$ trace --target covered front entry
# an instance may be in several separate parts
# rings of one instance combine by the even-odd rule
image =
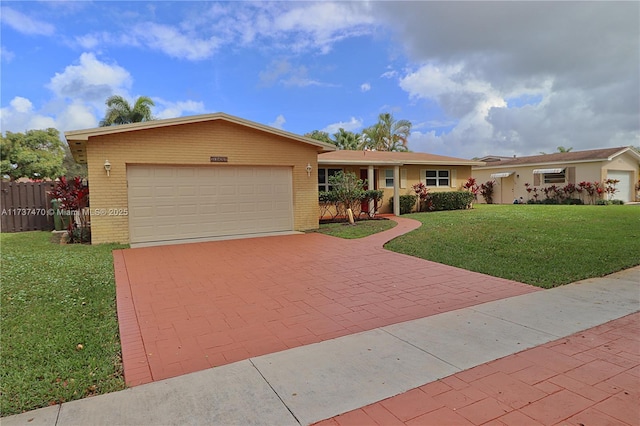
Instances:
[[[378,170],[374,170],[373,186],[369,181],[368,177],[368,173],[369,173],[367,169],[360,169],[360,179],[367,183],[364,187],[365,190],[373,189],[377,190],[378,188],[377,182],[378,178]],[[370,209],[369,200],[363,200],[361,204],[361,213],[369,213]],[[377,211],[378,207],[377,202],[375,202],[373,208],[373,212]]]
[[[178,242],[216,237],[244,236],[293,230],[292,172],[290,167],[207,166],[129,165],[127,169],[129,224],[130,239],[132,245]]]

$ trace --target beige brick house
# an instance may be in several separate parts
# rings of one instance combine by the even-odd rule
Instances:
[[[608,179],[614,179],[619,180],[614,198],[627,202],[636,201],[637,196],[636,185],[638,183],[640,166],[640,154],[631,147],[616,147],[610,148],[547,154],[515,158],[492,156],[479,159],[486,162],[486,166],[473,166],[473,177],[477,179],[478,184],[491,180],[496,182],[494,197],[494,203],[508,204],[521,197],[526,201],[529,195],[526,190],[525,183],[537,188],[541,188],[551,185],[563,186],[570,183],[577,184],[584,181],[601,183]]]
[[[88,164],[88,176],[90,187],[90,206],[93,243],[118,242],[137,246],[273,233],[281,233],[318,228],[318,154],[334,150],[335,146],[221,113],[210,114],[66,132],[65,136],[76,161]]]
[[[318,154],[318,186],[320,191],[325,191],[329,189],[328,177],[339,171],[355,173],[359,178],[368,182],[371,189],[383,190],[384,194],[383,203],[376,209],[380,213],[399,212],[399,195],[414,194],[412,186],[419,182],[425,183],[430,192],[459,191],[472,173],[472,166],[484,165],[483,162],[443,156],[425,153],[405,152],[357,151],[340,150]],[[363,206],[363,211],[369,211],[373,206]]]

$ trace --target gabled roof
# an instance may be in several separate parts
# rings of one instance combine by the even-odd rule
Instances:
[[[549,154],[512,158],[491,162],[479,168],[497,168],[519,166],[528,166],[547,165],[602,161],[609,161],[618,156],[628,152],[640,161],[640,154],[631,147],[616,147],[614,148],[609,148],[581,151],[561,152]]]
[[[115,134],[136,131],[203,122],[221,120],[269,133],[311,145],[316,147],[319,153],[322,152],[332,151],[336,149],[334,145],[254,122],[234,116],[219,112],[219,113],[208,114],[189,116],[158,120],[154,120],[136,123],[79,130],[65,132],[65,138],[66,138],[75,160],[80,163],[86,163],[86,144],[90,137]]]
[[[467,165],[472,166],[485,164],[482,162],[425,153],[405,152],[372,151],[350,150],[338,150],[336,151],[319,154],[318,159],[318,164],[351,165],[453,165]]]

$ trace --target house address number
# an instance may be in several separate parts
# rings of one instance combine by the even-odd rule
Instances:
[[[224,156],[214,156],[210,157],[210,162],[224,162],[224,163],[228,162],[228,157]]]

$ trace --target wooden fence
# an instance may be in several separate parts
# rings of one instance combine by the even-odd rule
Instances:
[[[0,232],[18,232],[40,230],[44,230],[49,231],[54,229],[54,223],[51,207],[51,198],[47,193],[54,187],[54,182],[1,182],[0,201]]]

